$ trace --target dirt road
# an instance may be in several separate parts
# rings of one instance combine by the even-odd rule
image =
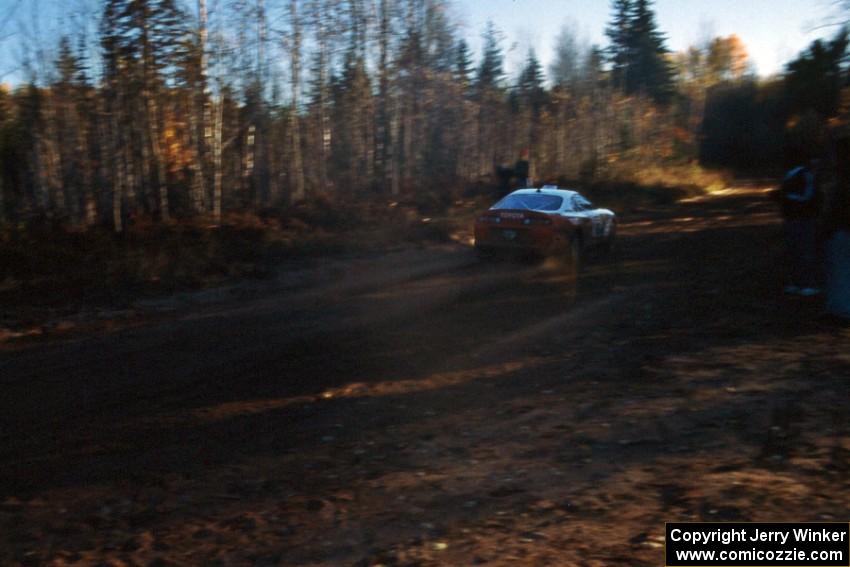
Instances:
[[[777,219],[768,200],[756,191],[732,194],[639,213],[625,219],[616,256],[588,261],[577,282],[557,264],[479,263],[467,247],[433,248],[341,263],[311,287],[185,311],[161,322],[103,335],[0,352],[0,565],[661,565],[665,520],[847,520],[850,506],[850,331],[819,322],[817,301],[790,300],[779,293]]]

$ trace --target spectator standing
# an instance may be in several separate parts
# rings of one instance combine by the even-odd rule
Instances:
[[[850,320],[850,132],[844,132],[837,141],[837,178],[832,190],[829,202],[827,220],[827,230],[829,235],[827,250],[826,310],[831,315]]]
[[[499,196],[500,198],[505,196],[511,192],[510,185],[510,181],[514,174],[514,170],[508,166],[497,163],[494,167],[499,184]]]
[[[787,293],[809,297],[819,294],[821,290],[816,286],[819,274],[818,249],[818,221],[821,211],[821,199],[818,176],[819,160],[811,160],[808,164],[793,168],[786,175],[780,187],[779,196],[784,225],[789,281],[784,290]]]
[[[521,152],[520,157],[517,161],[514,168],[514,174],[517,178],[517,182],[520,188],[528,188],[532,187],[532,180],[530,176],[530,171],[529,150],[524,148]]]

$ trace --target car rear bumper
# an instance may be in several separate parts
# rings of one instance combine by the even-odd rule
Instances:
[[[476,228],[475,233],[475,247],[481,251],[527,253],[546,255],[553,254],[563,249],[565,244],[564,238],[555,234],[550,230],[528,230],[505,228],[494,229],[490,228]]]

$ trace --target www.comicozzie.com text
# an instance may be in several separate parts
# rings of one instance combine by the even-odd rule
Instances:
[[[696,544],[705,543],[721,543],[725,545],[734,542],[777,542],[785,545],[793,534],[795,542],[840,542],[847,541],[847,530],[830,530],[826,529],[816,530],[809,528],[799,528],[787,530],[762,530],[757,528],[751,529],[744,528],[727,530],[721,529],[706,531],[685,531],[675,527],[670,533],[670,539],[677,542],[682,541]]]

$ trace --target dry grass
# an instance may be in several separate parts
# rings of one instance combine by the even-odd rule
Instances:
[[[367,203],[356,207],[347,205],[329,206],[323,198],[314,204],[298,206],[285,211],[228,214],[218,228],[205,218],[181,221],[163,225],[146,218],[136,218],[122,235],[103,227],[80,231],[58,227],[18,230],[0,235],[0,320],[27,306],[51,308],[98,304],[120,306],[135,297],[208,287],[243,278],[263,278],[272,275],[280,264],[310,258],[382,250],[405,242],[448,241],[448,230],[442,222],[421,223],[421,216],[415,208],[394,203]]]
[[[670,205],[680,200],[716,192],[729,186],[733,177],[725,172],[707,170],[694,163],[673,163],[661,164],[635,160],[623,160],[611,164],[605,175],[593,180],[573,180],[564,178],[558,179],[558,186],[576,188],[601,206],[626,214],[639,209],[649,207]]]
[[[0,322],[14,323],[22,318],[38,319],[38,311],[45,309],[72,311],[88,304],[122,308],[136,298],[215,286],[246,278],[263,278],[273,275],[281,264],[334,255],[380,252],[406,246],[455,241],[470,242],[472,219],[499,196],[493,185],[480,184],[468,188],[460,200],[461,188],[398,199],[377,197],[348,202],[324,195],[313,196],[312,201],[284,209],[228,213],[217,228],[209,218],[197,218],[164,225],[142,216],[131,220],[125,233],[117,235],[104,226],[85,231],[39,227],[0,234]],[[624,215],[647,206],[667,205],[683,198],[703,194],[725,184],[725,177],[691,164],[664,166],[619,162],[606,180],[587,182],[557,181],[560,186],[579,189],[600,205]]]

